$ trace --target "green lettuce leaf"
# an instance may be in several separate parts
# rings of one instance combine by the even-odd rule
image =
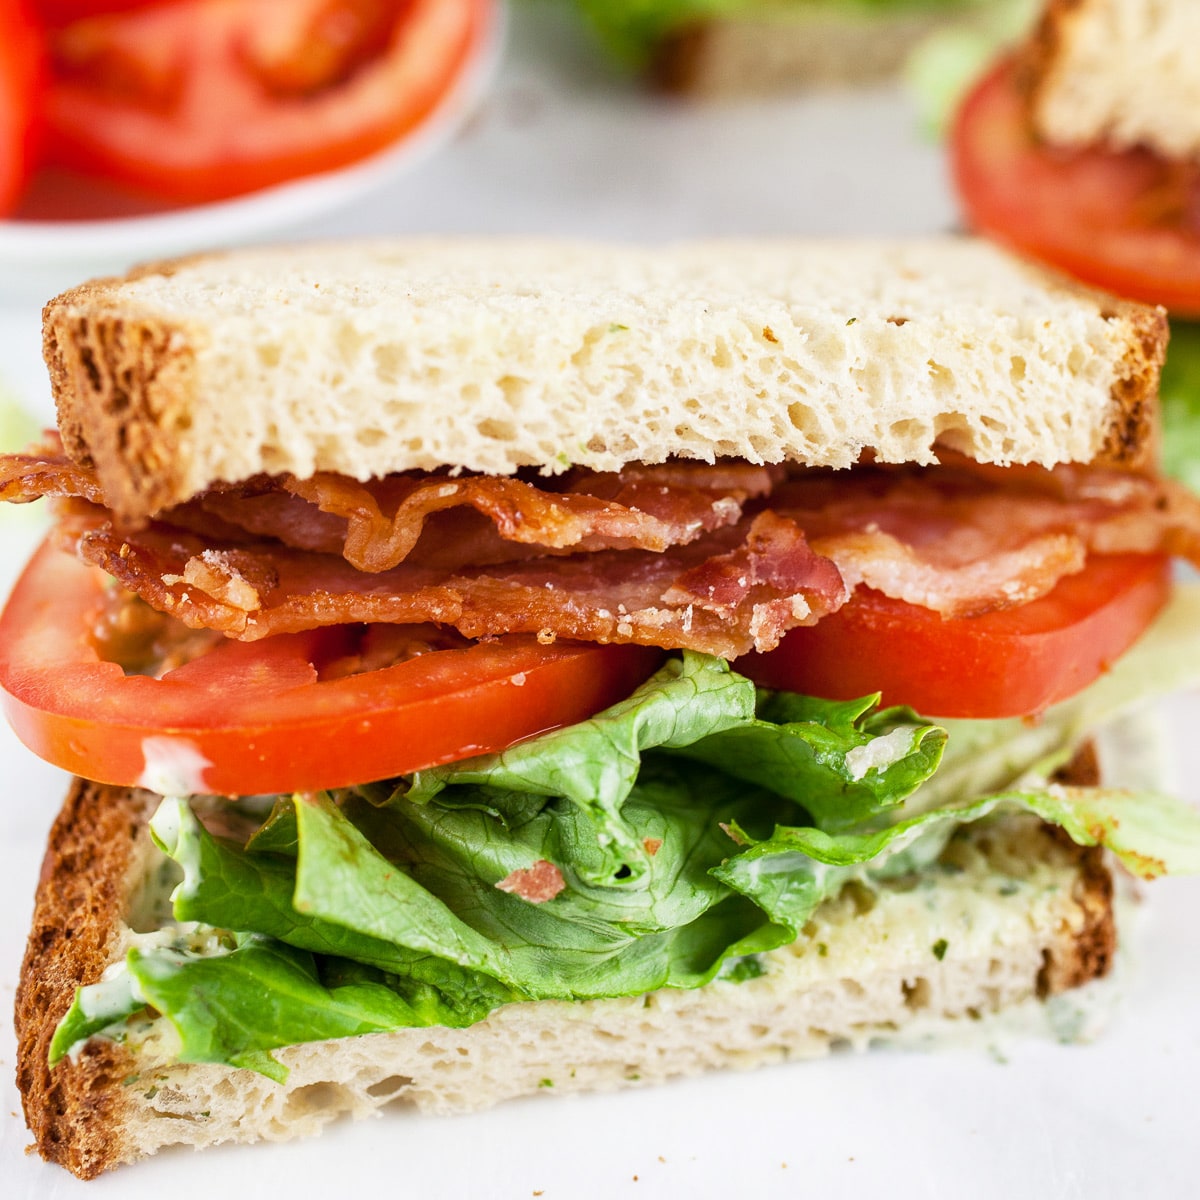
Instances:
[[[821,902],[852,879],[884,878],[921,869],[937,858],[954,829],[1005,812],[1030,812],[1063,829],[1078,845],[1102,845],[1114,852],[1131,872],[1147,879],[1166,873],[1200,873],[1200,812],[1178,800],[1162,795],[1049,785],[1041,789],[1002,793],[950,808],[931,810],[874,833],[832,836],[812,828],[777,828],[770,838],[757,842],[738,829],[739,839],[749,846],[713,872],[724,882],[763,908],[774,920],[799,933]]]
[[[1163,445],[1163,469],[1195,490],[1200,490],[1200,324],[1172,320],[1171,336],[1160,385],[1164,432]]]
[[[448,1002],[438,989],[418,986],[343,960],[323,961],[272,939],[253,934],[238,936],[236,950],[218,957],[197,957],[167,949],[131,950],[125,966],[136,990],[152,1008],[168,1017],[180,1037],[179,1059],[186,1062],[213,1062],[253,1069],[281,1082],[288,1073],[269,1053],[287,1045],[407,1027],[464,1026],[482,1018],[489,1008],[464,1008]]]
[[[212,838],[182,801],[165,801],[153,824],[179,834],[161,842],[185,871],[174,902],[177,919],[224,926],[239,923],[306,950],[337,955],[496,1003],[511,999],[635,994],[661,986],[696,986],[712,977],[735,942],[755,934],[777,945],[783,934],[764,934],[762,913],[736,900],[710,874],[732,848],[723,827],[737,823],[768,830],[771,822],[796,813],[795,805],[686,764],[662,762],[647,770],[626,801],[627,826],[655,849],[644,878],[614,887],[592,885],[574,869],[598,857],[594,830],[571,803],[557,800],[513,830],[482,810],[395,802],[380,808],[347,794],[338,805],[327,797],[298,797],[295,805],[299,846],[297,860],[255,853]],[[536,905],[496,885],[541,861],[562,862],[568,886],[550,902]]]
[[[124,991],[119,978],[79,992],[51,1052],[58,1058],[74,1044],[149,1004],[176,1026],[182,1059],[250,1067],[278,1079],[283,1070],[269,1053],[283,1045],[387,1029],[470,1024],[507,1000],[635,995],[660,987],[698,987],[720,974],[730,978],[750,977],[745,958],[793,941],[820,904],[854,879],[866,884],[920,869],[934,860],[956,828],[1012,811],[1030,813],[1059,825],[1081,845],[1105,845],[1141,876],[1200,871],[1200,812],[1169,798],[1148,794],[1051,787],[1003,793],[915,816],[875,832],[832,835],[812,827],[779,825],[757,838],[735,819],[727,825],[732,856],[708,862],[704,880],[692,880],[713,902],[693,921],[640,936],[620,931],[619,911],[604,915],[598,897],[590,896],[591,923],[559,916],[551,909],[496,892],[492,919],[510,918],[501,931],[519,989],[488,988],[486,978],[464,995],[462,964],[450,964],[445,987],[338,958],[325,958],[260,934],[235,934],[232,951],[193,955],[171,946],[133,949],[128,956]],[[324,921],[334,922],[344,910],[349,923],[371,927],[373,944],[393,927],[405,937],[404,918],[388,911],[391,901],[340,895],[338,874],[320,903]],[[336,805],[323,800],[299,811],[318,815],[317,826],[301,817],[301,854],[311,836],[322,853],[358,840]],[[666,783],[677,812],[687,807],[695,777]],[[435,980],[441,957],[430,955],[421,974]],[[377,818],[390,819],[390,810],[373,809]],[[475,888],[475,896],[487,904],[490,896]]]
[[[840,703],[791,694],[763,692],[756,718],[698,741],[678,752],[709,764],[736,778],[765,787],[802,805],[818,828],[835,833],[874,822],[899,805],[936,771],[946,743],[946,731],[927,722],[908,709],[896,708],[876,712],[879,696]]]
[[[630,825],[627,801],[646,764],[667,752],[709,763],[729,775],[801,804],[822,829],[846,829],[873,819],[898,804],[935,771],[945,743],[945,733],[906,710],[875,711],[878,696],[845,703],[761,691],[719,659],[687,652],[669,662],[630,697],[590,720],[532,740],[505,752],[418,774],[391,801],[425,805],[436,797],[442,806],[490,813],[511,829],[515,819],[528,819],[530,797],[560,797],[572,801],[588,824],[587,842],[599,854],[582,856],[580,843],[572,846],[573,871],[589,884],[637,883],[650,866],[643,833]],[[505,814],[519,796],[518,812]]]
[[[647,871],[648,859],[641,840],[623,816],[623,807],[637,779],[644,749],[683,747],[754,718],[755,686],[719,659],[686,651],[681,658],[670,660],[628,698],[587,721],[525,742],[504,752],[416,774],[398,794],[408,803],[423,804],[438,796],[443,804],[494,812],[510,793],[528,797],[564,797],[575,804],[593,825],[601,855],[595,863],[581,864],[580,870],[592,883],[603,883],[621,874],[635,881]],[[446,788],[455,788],[455,795],[443,795]]]

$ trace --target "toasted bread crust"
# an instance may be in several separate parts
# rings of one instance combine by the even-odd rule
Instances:
[[[1015,63],[1017,84],[1024,96],[1030,113],[1036,108],[1041,90],[1062,50],[1066,39],[1065,27],[1072,12],[1080,7],[1087,0],[1048,0],[1029,37],[1019,49]]]
[[[46,305],[43,311],[43,348],[65,448],[74,460],[96,468],[117,512],[144,515],[168,506],[177,499],[174,481],[182,469],[180,433],[190,425],[192,405],[198,401],[195,373],[195,347],[204,343],[204,330],[120,310],[111,304],[111,289],[121,283],[152,275],[171,276],[191,258],[148,263],[123,276],[91,280]]]
[[[1160,374],[1166,356],[1169,333],[1167,311],[1162,307],[1141,309],[1129,315],[1134,330],[1118,379],[1113,386],[1114,414],[1097,463],[1140,470],[1157,468],[1161,451],[1161,426],[1158,389]]]
[[[36,895],[35,909],[16,998],[17,1079],[26,1119],[41,1155],[86,1180],[132,1157],[122,1135],[127,1102],[119,1082],[130,1072],[131,1055],[117,1043],[96,1039],[88,1043],[67,1069],[50,1070],[47,1054],[56,1026],[70,1006],[77,987],[96,981],[110,961],[124,911],[133,848],[148,814],[149,794],[105,787],[76,779],[53,827]]]
[[[1080,851],[1080,876],[1072,894],[1082,914],[1082,924],[1072,939],[1064,942],[1053,952],[1047,952],[1037,983],[1039,997],[1055,995],[1107,975],[1112,965],[1118,942],[1113,909],[1113,881],[1100,848],[1093,847]]]
[[[1082,916],[1082,923],[1074,940],[1064,945],[1055,954],[1047,954],[1038,981],[1038,995],[1044,997],[1062,992],[1108,974],[1116,951],[1117,937],[1113,906],[1113,880],[1098,846],[1081,851],[1063,830],[1053,830],[1059,844],[1080,854],[1080,877],[1073,892]],[[1079,745],[1072,759],[1054,774],[1055,782],[1072,787],[1095,787],[1101,785],[1101,766],[1096,742],[1089,738]]]

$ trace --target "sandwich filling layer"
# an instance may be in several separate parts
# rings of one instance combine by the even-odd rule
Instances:
[[[210,1061],[286,1077],[273,1052],[293,1043],[405,1028],[470,1026],[500,1007],[531,1000],[593,1000],[757,978],[780,947],[808,944],[819,907],[855,888],[865,897],[904,881],[937,880],[948,844],[961,832],[1027,813],[1058,826],[1077,844],[1106,846],[1141,877],[1200,868],[1200,815],[1155,793],[1062,785],[1051,781],[1087,729],[1200,672],[1200,598],[1186,590],[1142,642],[1103,679],[1038,721],[928,722],[911,711],[759,691],[719,660],[690,653],[670,661],[628,699],[583,723],[527,741],[502,753],[359,788],[258,799],[236,804],[164,799],[149,824],[174,884],[172,913],[143,912],[125,957],[98,983],[81,991],[55,1037],[50,1056],[55,1061],[97,1034],[136,1042],[149,1010],[171,1022],[183,1061]]]

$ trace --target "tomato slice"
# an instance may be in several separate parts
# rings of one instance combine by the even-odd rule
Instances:
[[[446,95],[487,35],[493,7],[491,0],[177,0],[75,22],[52,32],[53,80],[46,106],[51,145],[59,166],[102,175],[117,183],[182,203],[217,200],[348,165],[390,146],[421,123]]]
[[[633,691],[661,661],[661,650],[638,646],[602,646],[563,642],[543,647],[532,636],[509,636],[463,649],[432,652],[389,667],[333,679],[318,679],[319,667],[345,654],[356,630],[339,626],[251,643],[223,642],[213,651],[162,676],[126,675],[120,665],[100,659],[92,635],[105,602],[106,576],[47,544],[30,560],[0,620],[0,700],[18,736],[31,750],[58,766],[102,783],[232,795],[322,789],[382,779],[505,747],[537,733],[584,719]]]
[[[1167,601],[1171,584],[1169,559],[1157,555],[1091,556],[1082,572],[1064,577],[1049,594],[1025,605],[969,618],[944,619],[936,613],[860,587],[842,609],[813,626],[792,630],[774,652],[740,658],[736,668],[762,684],[837,699],[849,699],[882,690],[884,705],[906,704],[928,717],[996,718],[1034,714],[1075,694],[1105,671],[1140,635]]]
[[[1200,174],[1193,167],[1169,162],[1147,151],[1056,150],[1036,140],[1009,63],[1001,63],[974,88],[957,115],[952,137],[953,172],[968,223],[980,231],[1091,284],[1145,302],[1161,304],[1182,315],[1200,316]]]
[[[38,157],[40,130],[39,114],[45,81],[45,57],[41,32],[25,0],[0,0],[0,216],[13,210],[25,189]]]
[[[64,24],[79,19],[171,2],[171,0],[31,0],[31,5],[46,24]]]

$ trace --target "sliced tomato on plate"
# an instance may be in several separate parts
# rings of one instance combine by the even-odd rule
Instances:
[[[79,19],[168,3],[173,0],[28,0],[43,21],[51,25],[64,24]]]
[[[792,630],[774,652],[740,658],[735,667],[764,685],[842,700],[882,691],[884,704],[908,704],[926,717],[997,718],[1035,714],[1085,688],[1129,648],[1167,601],[1171,585],[1170,560],[1157,555],[1091,556],[1082,572],[1064,577],[1049,594],[1025,605],[968,618],[944,619],[936,613],[860,587],[842,609],[812,626]]]
[[[377,669],[325,679],[325,668],[357,653],[363,627],[338,626],[250,643],[226,642],[159,677],[131,674],[99,655],[93,633],[106,601],[106,576],[47,544],[24,571],[0,620],[0,700],[20,740],[44,759],[84,777],[111,784],[231,795],[315,790],[383,779],[505,747],[541,731],[580,721],[631,693],[654,670],[662,654],[653,648],[560,642],[542,647],[533,636],[510,636],[460,649],[440,650]]]
[[[959,111],[952,135],[953,174],[970,226],[1084,281],[1128,297],[1165,306],[1182,315],[1200,316],[1200,170],[1191,165],[1172,163],[1145,150],[1055,149],[1036,139],[1010,63],[1001,63],[979,82]]]
[[[175,0],[73,22],[54,31],[51,41],[53,80],[47,103],[47,123],[56,163],[179,202],[204,202],[230,197],[357,162],[395,143],[424,120],[453,87],[487,33],[493,7],[489,0]]]
[[[45,80],[45,66],[41,31],[26,0],[0,0],[0,216],[16,207],[37,162],[40,127],[39,115]]]

